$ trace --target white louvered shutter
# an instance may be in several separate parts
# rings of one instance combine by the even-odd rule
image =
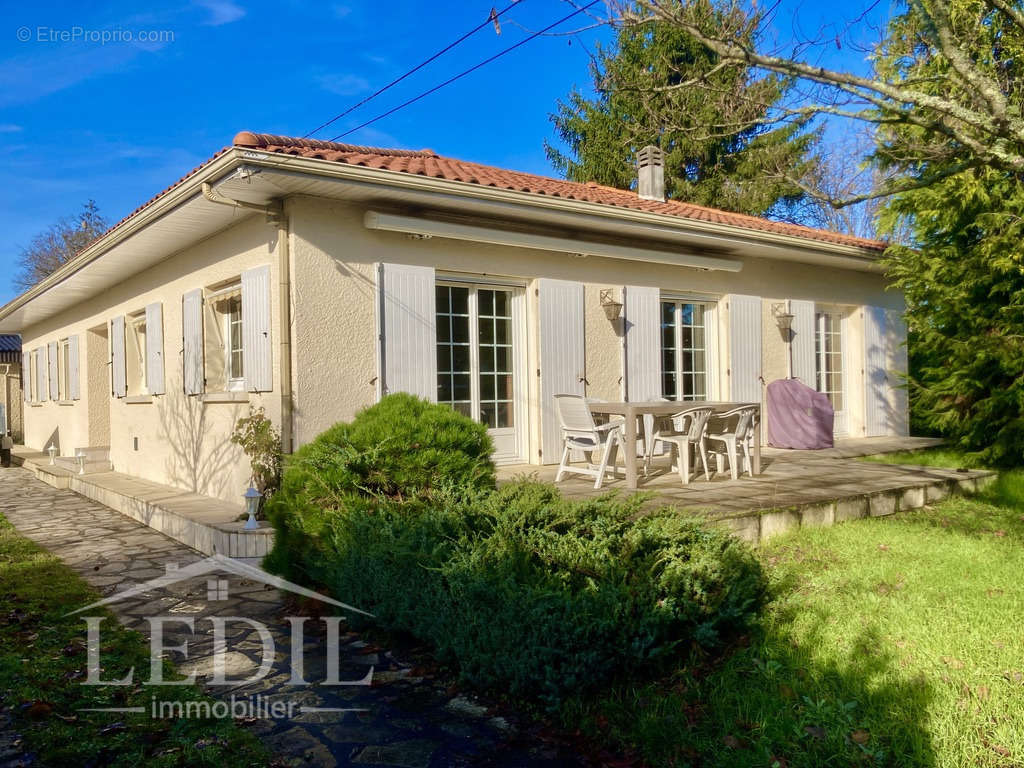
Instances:
[[[379,354],[379,394],[384,395],[397,392],[406,392],[436,403],[438,382],[437,371],[436,296],[435,270],[431,267],[384,263],[377,265]]]
[[[36,402],[44,402],[47,398],[47,382],[48,381],[46,347],[38,347],[36,350],[36,368],[35,372],[36,378]]]
[[[904,436],[909,435],[909,410],[908,393],[906,387],[906,376],[908,369],[907,331],[905,321],[901,312],[889,309],[886,313],[886,325],[885,332],[888,370],[889,398],[888,423],[889,435]]]
[[[540,348],[541,446],[541,463],[558,463],[562,450],[562,435],[554,400],[556,394],[585,394],[584,299],[584,287],[582,283],[541,278],[538,282],[538,305]]]
[[[624,292],[625,341],[626,349],[626,392],[628,401],[641,401],[657,399],[662,396],[661,374],[660,315],[660,289],[628,285]]]
[[[243,351],[243,369],[246,390],[252,392],[263,392],[272,390],[271,325],[270,269],[269,264],[242,272],[241,279]]]
[[[735,294],[731,294],[728,299],[729,303],[729,323],[730,379],[729,398],[736,402],[761,402],[762,346],[762,303],[760,297]]]
[[[791,336],[792,369],[792,376],[799,379],[808,387],[816,388],[815,339],[815,305],[814,301],[798,300],[790,300],[789,305],[793,316]]]
[[[165,394],[164,345],[162,314],[162,303],[153,303],[146,306],[145,312],[146,320],[146,380],[149,393],[155,395]]]
[[[73,335],[68,338],[68,347],[69,369],[68,373],[69,391],[68,396],[70,400],[80,400],[80,377],[79,346],[79,335]]]
[[[28,352],[23,352],[23,359],[21,375],[21,381],[23,392],[23,398],[26,403],[31,401],[32,393],[30,383],[31,376],[30,363],[30,356]]]
[[[887,419],[886,415],[888,398],[887,354],[885,344],[886,313],[883,308],[868,306],[864,308],[864,316],[865,408],[865,432],[868,437],[887,435]]]
[[[115,397],[125,397],[127,391],[126,380],[125,333],[125,319],[123,315],[111,319],[111,331],[110,335],[111,345],[111,365],[112,391]]]
[[[47,348],[48,370],[49,394],[51,400],[56,401],[60,398],[58,379],[58,343],[54,341],[48,343]]]
[[[204,370],[202,308],[202,293],[199,288],[184,294],[182,300],[183,360],[183,385],[185,394],[190,395],[201,394],[204,390]]]

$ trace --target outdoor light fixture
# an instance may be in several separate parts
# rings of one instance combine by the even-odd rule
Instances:
[[[79,466],[79,470],[78,475],[85,475],[85,462],[86,456],[85,452],[80,449],[77,452],[75,457],[77,461]]]
[[[54,467],[55,463],[55,457],[57,449],[51,441],[50,445],[47,449],[50,458],[49,465]]]
[[[793,373],[793,365],[792,342],[793,334],[792,327],[794,315],[789,309],[788,302],[781,302],[772,304],[772,313],[782,336],[787,345],[788,359],[788,364],[787,377],[792,379]]]
[[[259,507],[260,500],[263,496],[251,484],[244,495],[248,515],[248,519],[244,526],[244,530],[254,530],[259,529],[260,525],[256,517]]]
[[[789,339],[789,332],[791,332],[794,315],[788,309],[786,303],[777,303],[772,305],[772,313],[776,321],[778,327],[783,336]]]
[[[600,303],[603,308],[607,318],[611,321],[615,321],[620,317],[623,306],[623,304],[614,300],[613,289],[601,289],[599,296]]]

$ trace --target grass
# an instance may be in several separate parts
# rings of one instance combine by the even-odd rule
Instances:
[[[149,647],[145,638],[120,626],[109,612],[102,624],[101,665],[104,679],[121,678],[134,666],[135,684],[123,687],[82,685],[86,677],[85,624],[80,616],[65,616],[70,611],[96,600],[98,594],[57,558],[18,534],[8,521],[0,515],[0,702],[0,712],[11,719],[8,727],[21,734],[26,763],[51,766],[136,766],[145,761],[146,766],[240,766],[267,765],[268,757],[256,738],[229,720],[158,720],[143,714],[83,713],[81,708],[150,706],[151,696],[185,702],[205,699],[197,686],[143,687],[140,676],[149,676]]]
[[[759,553],[772,585],[773,600],[759,633],[713,669],[695,663],[654,684],[614,688],[600,702],[575,702],[565,713],[567,723],[616,745],[633,748],[651,765],[754,766],[888,765],[909,766],[1024,766],[1024,578],[1024,471],[1006,472],[983,496],[950,500],[891,518],[858,520],[828,528],[806,529],[772,541]],[[962,467],[963,458],[948,451],[914,455],[915,460]]]
[[[881,454],[861,457],[861,460],[869,462],[893,464],[930,466],[952,468],[985,468],[976,456],[949,448],[940,448],[925,449]]]

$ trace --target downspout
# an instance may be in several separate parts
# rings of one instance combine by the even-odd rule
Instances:
[[[285,453],[291,453],[293,449],[293,398],[291,364],[290,260],[289,239],[289,222],[284,209],[284,204],[280,200],[264,205],[229,198],[216,191],[211,184],[203,182],[202,187],[203,198],[213,203],[265,213],[268,223],[276,225],[279,284],[280,349],[279,366],[281,398],[281,443]]]
[[[277,222],[278,230],[277,240],[279,284],[279,309],[281,326],[280,339],[280,362],[279,366],[281,394],[281,440],[284,452],[293,453],[293,404],[291,350],[290,271],[290,243],[289,218],[284,214],[283,205]]]

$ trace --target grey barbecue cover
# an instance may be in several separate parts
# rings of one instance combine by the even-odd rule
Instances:
[[[780,379],[767,384],[766,393],[768,443],[771,447],[794,449],[820,449],[833,447],[833,433],[834,411],[827,396],[807,386],[797,379]]]

